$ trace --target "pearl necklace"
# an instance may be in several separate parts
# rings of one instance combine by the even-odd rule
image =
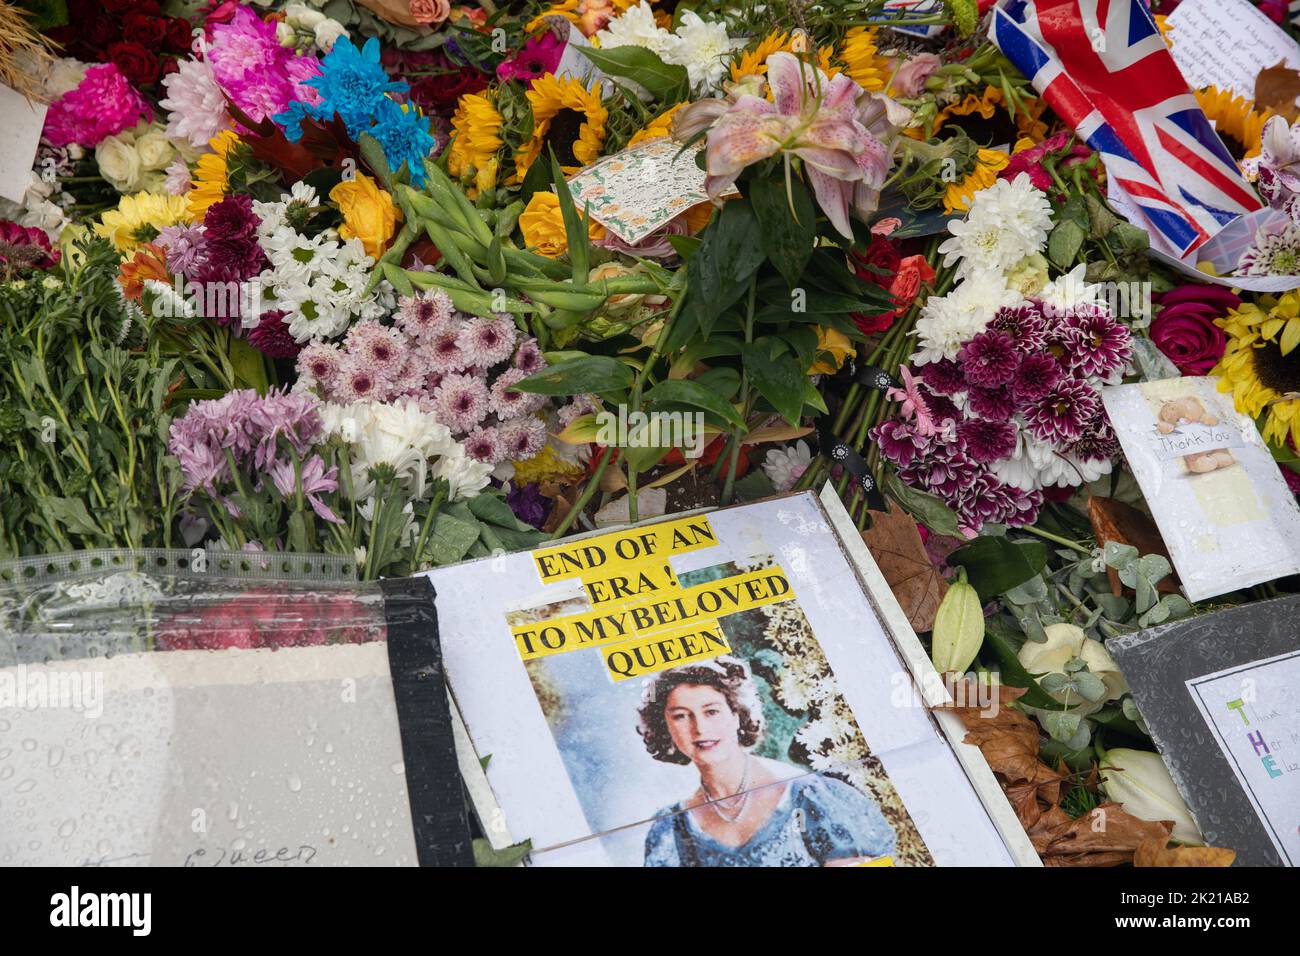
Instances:
[[[746,810],[750,794],[748,787],[750,764],[750,757],[746,754],[745,766],[737,792],[729,797],[714,797],[709,791],[706,785],[701,780],[701,788],[709,799],[709,807],[725,822],[734,824],[739,820]],[[723,811],[720,804],[720,800],[733,800],[739,797],[739,806],[733,815],[729,815]]]

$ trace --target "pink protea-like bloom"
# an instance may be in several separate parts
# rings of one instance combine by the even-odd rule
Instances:
[[[1122,369],[1131,356],[1131,335],[1129,329],[1115,320],[1107,308],[1100,306],[1079,306],[1065,318],[1064,344],[1066,357],[1072,369],[1083,376],[1107,379]]]
[[[313,454],[301,463],[301,481],[303,494],[315,513],[326,521],[337,524],[343,522],[324,502],[319,495],[338,491],[337,466],[332,466],[326,472],[324,460],[318,455]],[[277,491],[287,500],[293,500],[297,493],[298,479],[292,461],[281,458],[271,463],[268,472]]]
[[[1075,379],[1067,378],[1060,381],[1040,399],[1028,405],[1023,412],[1029,432],[1038,440],[1058,444],[1076,441],[1082,437],[1089,422],[1096,414],[1100,406],[1097,392],[1087,384]]]
[[[462,442],[469,458],[488,464],[498,464],[502,459],[502,450],[498,430],[494,427],[483,428],[477,426]]]
[[[488,391],[483,379],[470,375],[453,373],[444,376],[434,395],[435,415],[440,423],[445,424],[453,434],[459,435],[470,431],[486,417],[489,407]]]
[[[987,420],[994,421],[1005,421],[1010,419],[1017,409],[1010,390],[1004,387],[991,389],[972,387],[968,393],[968,405],[972,413]]]
[[[415,296],[404,296],[399,301],[395,316],[395,324],[410,337],[421,342],[432,342],[435,337],[446,330],[446,325],[453,316],[455,311],[450,299],[443,290],[432,290],[422,292]]]
[[[458,342],[470,364],[483,368],[488,368],[507,360],[513,353],[518,334],[512,319],[507,316],[493,319],[478,318],[470,320],[460,332]]]
[[[929,390],[939,395],[949,395],[968,390],[969,384],[961,368],[956,362],[948,359],[940,359],[939,361],[927,364],[918,369],[924,383]]]
[[[44,140],[59,148],[74,143],[91,149],[106,138],[136,125],[141,119],[152,120],[153,110],[113,63],[92,65],[76,89],[65,94],[51,105],[47,113],[43,133]]]
[[[1022,306],[1004,307],[998,310],[987,326],[987,330],[1001,332],[1010,337],[1018,351],[1027,354],[1041,351],[1047,343],[1047,323],[1039,305],[1031,304]]]
[[[226,100],[208,62],[200,59],[178,59],[178,70],[163,77],[162,83],[168,95],[158,103],[168,114],[166,133],[171,139],[186,142],[195,149],[204,150],[212,138],[233,125],[226,108]]]
[[[1020,362],[1020,357],[1011,338],[1006,333],[985,331],[973,336],[958,352],[958,361],[964,374],[971,385],[984,388],[996,388],[1007,384],[1013,379]]]
[[[981,464],[987,464],[1010,457],[1015,451],[1017,435],[1016,426],[1009,421],[991,421],[976,418],[964,420],[958,424],[956,430],[958,439],[963,449],[972,459]]]
[[[369,366],[377,375],[390,384],[396,380],[405,365],[408,353],[408,347],[402,335],[394,329],[385,326],[373,319],[363,319],[351,327],[344,341],[345,349],[359,362]]]
[[[461,371],[470,364],[469,360],[459,342],[459,328],[449,322],[448,325],[436,334],[421,351],[422,355],[431,371],[444,373]]]
[[[793,53],[779,52],[769,56],[767,77],[772,100],[745,92],[723,110],[709,130],[706,149],[707,191],[715,199],[731,188],[745,167],[780,153],[788,164],[792,155],[801,158],[820,207],[840,233],[851,240],[850,210],[865,220],[875,209],[892,161],[891,141],[911,113],[884,95],[867,93],[844,73],[828,79],[816,66],[802,62]]]
[[[1012,396],[1017,403],[1028,403],[1043,398],[1060,380],[1064,374],[1059,364],[1050,354],[1038,353],[1024,356],[1011,383]]]
[[[520,344],[515,354],[513,361],[514,366],[529,375],[534,374],[546,367],[546,363],[536,339],[529,337]]]
[[[547,440],[547,433],[545,424],[542,420],[532,416],[526,416],[511,420],[498,427],[498,431],[502,458],[517,461],[523,461],[535,457],[545,445]]]
[[[319,383],[325,391],[328,399],[334,388],[335,380],[341,372],[345,356],[341,348],[334,343],[313,342],[301,351],[297,357],[296,368],[299,378],[307,380],[308,384]]]
[[[546,396],[532,393],[509,390],[518,383],[529,376],[520,369],[509,369],[497,378],[491,388],[491,410],[503,421],[515,417],[532,414],[537,411],[545,404]]]

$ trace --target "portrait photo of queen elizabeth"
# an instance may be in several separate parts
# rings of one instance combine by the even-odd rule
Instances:
[[[637,730],[651,759],[682,766],[682,788],[693,787],[682,799],[658,811],[645,838],[645,866],[816,866],[849,865],[893,855],[897,837],[876,802],[851,785],[830,775],[754,753],[763,741],[766,727],[761,696],[749,666],[741,659],[727,655],[663,671],[645,685],[639,708]]]

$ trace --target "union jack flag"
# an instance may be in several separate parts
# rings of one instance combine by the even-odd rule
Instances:
[[[1130,197],[1145,218],[1150,231],[1159,235],[1181,256],[1201,246],[1229,222],[1262,206],[1190,91],[1142,0],[1003,0],[994,11],[989,37],[1030,81],[1048,103],[1103,158],[1109,175]]]

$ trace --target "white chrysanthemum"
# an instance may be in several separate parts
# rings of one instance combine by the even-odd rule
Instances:
[[[162,78],[162,84],[167,91],[167,97],[159,101],[159,105],[168,112],[166,131],[170,138],[187,143],[195,149],[205,150],[214,136],[231,125],[224,94],[216,80],[212,68],[205,59],[179,59],[177,71]]]
[[[450,484],[449,500],[474,497],[490,482],[494,469],[493,464],[476,461],[467,455],[463,446],[456,443],[453,449],[443,454],[433,469],[433,478],[445,478]]]
[[[801,440],[794,445],[768,451],[762,468],[772,483],[775,491],[780,492],[789,491],[811,462],[811,455],[809,446]]]
[[[657,25],[650,5],[644,2],[630,8],[620,16],[609,21],[605,29],[598,31],[596,35],[603,50],[623,46],[635,46],[648,49],[663,58],[668,51],[680,43],[679,39]]]
[[[1053,445],[1035,439],[1022,428],[1018,430],[1016,446],[1011,457],[995,462],[990,466],[994,475],[1005,484],[1027,491],[1051,486],[1070,487],[1094,481],[1112,471],[1111,460],[1085,460],[1073,455],[1058,451]]]
[[[1085,278],[1086,264],[1080,263],[1069,272],[1048,283],[1036,297],[1042,302],[1044,313],[1049,317],[1063,317],[1070,311],[1084,304],[1099,304],[1103,302],[1102,287],[1096,284],[1088,283]]]
[[[339,433],[352,444],[352,464],[355,493],[358,500],[373,496],[376,484],[369,474],[370,469],[381,464],[392,468],[401,482],[417,497],[422,497],[426,489],[430,461],[437,456],[447,454],[460,447],[451,439],[449,430],[431,415],[421,410],[417,402],[410,400],[393,403],[356,402],[337,413],[327,404],[322,414],[327,430],[342,429]]]
[[[978,271],[965,278],[946,296],[928,298],[915,327],[918,347],[912,358],[913,364],[926,364],[944,359],[954,359],[963,344],[985,328],[998,309],[1017,304],[1020,300],[1019,294],[1007,288],[1001,274],[989,271]]]
[[[676,33],[679,42],[670,46],[662,55],[666,62],[686,67],[692,89],[696,94],[704,95],[718,91],[724,78],[728,76],[731,54],[745,42],[728,38],[725,23],[718,21],[705,21],[692,10],[682,14]]]
[[[952,221],[947,226],[952,236],[941,244],[939,251],[944,254],[944,266],[950,266],[959,262],[958,275],[963,276],[979,270],[991,270],[1004,273],[1029,256],[1042,251],[1052,224],[1050,203],[1045,194],[1033,186],[1028,174],[1022,173],[1013,180],[999,180],[991,186],[976,193],[966,218]]]

